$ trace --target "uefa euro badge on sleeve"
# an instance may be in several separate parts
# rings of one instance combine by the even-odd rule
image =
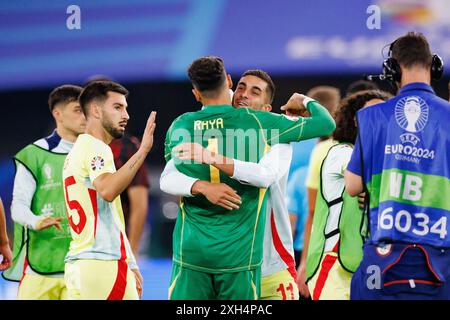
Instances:
[[[91,167],[93,171],[97,171],[101,170],[104,166],[104,159],[102,157],[98,156],[97,156],[93,158],[91,162]]]

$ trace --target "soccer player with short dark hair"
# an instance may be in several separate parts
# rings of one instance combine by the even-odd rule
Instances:
[[[289,216],[285,202],[285,197],[286,184],[292,156],[292,146],[286,143],[273,145],[258,163],[248,162],[235,159],[227,159],[220,162],[212,161],[215,156],[208,150],[198,145],[202,150],[197,154],[191,154],[196,161],[212,165],[233,179],[242,183],[268,189],[268,195],[263,250],[263,262],[261,266],[261,300],[298,300],[297,276],[294,255],[293,242]],[[261,70],[246,70],[239,80],[233,95],[232,105],[236,108],[248,108],[261,111],[270,112],[275,88],[273,81],[267,73]],[[191,191],[193,185],[197,180],[180,173],[173,164],[173,158],[167,164],[161,176],[160,185],[162,191],[179,196],[192,196]],[[183,157],[187,156],[191,149],[185,149],[183,153]]]
[[[108,145],[112,140],[123,136],[129,117],[127,110],[127,100],[128,90],[119,84],[111,81],[95,81],[88,84],[83,90],[79,98],[80,103],[87,120],[85,134],[80,135],[66,159],[63,171],[65,202],[68,214],[72,241],[65,262],[65,276],[69,299],[106,299],[110,300],[137,299],[142,295],[142,278],[132,252],[125,231],[124,219],[119,195],[130,183],[152,147],[156,113],[152,112],[148,119],[140,148],[120,169],[116,171],[111,149]]]
[[[71,238],[65,208],[62,181],[62,171],[65,158],[72,147],[79,134],[85,132],[86,120],[78,101],[82,88],[74,85],[63,85],[56,88],[50,93],[48,101],[49,108],[56,123],[56,128],[50,136],[38,140],[19,151],[14,158],[16,169],[11,210],[14,222],[14,232],[13,263],[11,268],[3,273],[6,279],[14,281],[20,281],[18,292],[18,299],[43,299],[60,300],[67,298],[67,290],[64,281],[64,258],[68,251]]]
[[[333,140],[337,143],[330,148],[321,165],[319,175],[319,183],[311,235],[306,262],[306,277],[313,300],[350,300],[350,283],[352,275],[361,261],[363,240],[360,234],[360,230],[364,217],[358,205],[358,199],[350,197],[345,191],[344,171],[351,156],[357,133],[355,118],[357,110],[388,100],[389,96],[381,91],[367,90],[350,95],[342,101],[336,112],[336,129],[332,135]]]
[[[191,65],[188,71],[196,100],[203,104],[202,110],[182,115],[173,122],[167,133],[165,158],[168,162],[174,156],[174,163],[179,171],[198,180],[192,186],[191,194],[196,196],[182,198],[173,240],[173,266],[171,284],[169,290],[169,299],[258,299],[260,288],[260,267],[262,260],[262,247],[265,221],[266,189],[240,183],[221,171],[214,165],[199,164],[188,159],[189,154],[183,154],[192,147],[192,143],[206,147],[217,155],[217,164],[224,163],[223,156],[244,161],[258,162],[263,156],[270,145],[306,139],[331,132],[334,128],[334,121],[323,107],[305,96],[299,95],[299,105],[289,107],[300,109],[303,101],[311,113],[312,117],[294,119],[266,112],[254,111],[247,108],[234,108],[231,104],[231,98],[229,90],[232,86],[231,79],[226,73],[223,62],[220,58],[208,56],[197,59]]]

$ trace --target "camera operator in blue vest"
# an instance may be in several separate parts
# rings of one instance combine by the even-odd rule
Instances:
[[[350,294],[350,299],[450,299],[450,165],[450,103],[436,96],[430,84],[432,79],[437,81],[443,74],[443,61],[439,56],[432,54],[427,40],[422,33],[410,32],[396,40],[390,45],[388,58],[383,62],[383,75],[378,77],[391,81],[400,88],[396,97],[385,102],[362,109],[357,114],[358,137],[345,176],[347,192],[354,197],[365,190],[367,219],[360,227],[365,240],[363,258],[352,279]]]

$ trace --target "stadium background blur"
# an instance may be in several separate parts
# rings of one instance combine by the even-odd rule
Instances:
[[[150,110],[158,111],[154,148],[147,158],[151,186],[149,194],[149,213],[141,246],[140,263],[145,280],[144,299],[166,299],[170,275],[171,237],[177,213],[177,199],[159,191],[159,177],[164,165],[163,148],[166,129],[179,114],[199,109],[192,95],[186,72],[189,62],[202,55],[216,55],[223,58],[228,71],[236,82],[243,71],[256,68],[264,69],[272,76],[277,88],[274,103],[276,113],[293,92],[305,92],[315,85],[330,85],[339,88],[344,96],[346,87],[364,74],[380,73],[383,59],[387,54],[387,45],[395,38],[411,30],[423,32],[430,42],[432,51],[439,54],[447,64],[450,60],[450,1],[434,0],[353,0],[339,1],[315,0],[146,0],[70,1],[62,0],[16,1],[0,0],[0,91],[2,139],[0,143],[0,196],[5,204],[10,237],[12,241],[10,210],[14,174],[13,155],[24,146],[51,133],[54,123],[46,103],[51,89],[65,83],[81,84],[93,75],[104,75],[116,80],[129,89],[129,110],[131,119],[126,130],[139,138]],[[69,30],[65,23],[72,13],[65,10],[75,3],[81,10],[81,29]],[[15,299],[17,284],[0,279],[0,299]],[[442,80],[433,84],[436,94],[448,100],[449,66]],[[367,22],[376,10],[371,5],[380,7],[380,28],[368,29]],[[391,90],[386,84],[380,84],[381,89]]]

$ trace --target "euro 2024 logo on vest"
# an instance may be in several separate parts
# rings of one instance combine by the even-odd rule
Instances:
[[[408,142],[415,145],[421,140],[417,136],[413,134],[422,131],[426,125],[428,120],[429,112],[429,106],[423,99],[418,96],[408,96],[399,100],[395,106],[395,118],[398,125],[405,130],[409,132],[401,135],[400,138],[403,144],[404,143]]]
[[[418,96],[410,96],[402,98],[398,101],[395,107],[395,114],[396,120],[399,126],[409,132],[415,133],[423,130],[427,123],[428,119],[429,112],[429,108],[427,104],[423,99]]]

